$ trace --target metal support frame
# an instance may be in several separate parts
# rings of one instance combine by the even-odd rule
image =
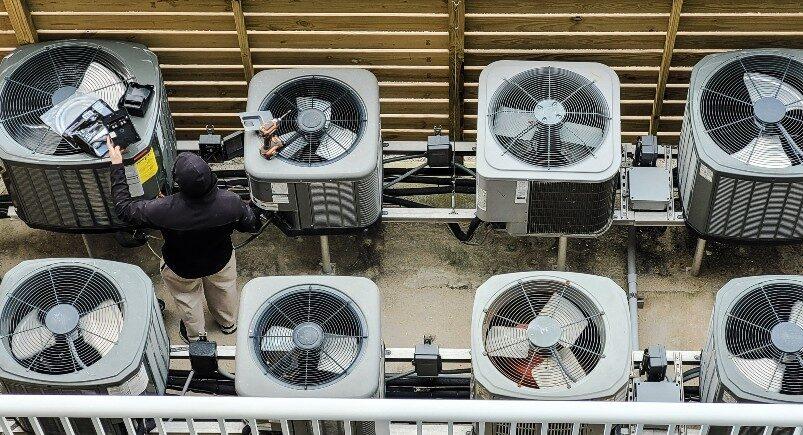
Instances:
[[[89,239],[87,234],[82,234],[81,237],[85,247],[87,254],[88,258],[94,258]]]
[[[698,276],[700,272],[702,263],[704,257],[706,245],[707,243],[705,239],[699,238],[696,245],[693,263],[690,272],[692,276]]]
[[[560,236],[558,239],[557,269],[559,271],[566,271],[566,263],[568,243],[568,237],[564,236]]]
[[[321,256],[321,264],[322,272],[327,275],[333,275],[334,273],[335,267],[331,260],[329,242],[328,236],[325,235],[320,236]]]

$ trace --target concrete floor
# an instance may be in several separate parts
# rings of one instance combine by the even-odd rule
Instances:
[[[427,335],[433,335],[441,347],[468,347],[474,290],[491,275],[507,272],[554,269],[557,240],[540,238],[513,238],[497,233],[477,234],[477,245],[461,244],[451,236],[444,225],[404,224],[385,223],[375,230],[356,236],[331,237],[332,253],[339,274],[364,276],[377,282],[383,295],[383,334],[387,347],[411,347]],[[688,274],[695,241],[684,228],[665,229],[639,229],[637,261],[639,290],[645,302],[639,313],[641,347],[661,343],[671,349],[696,350],[703,346],[716,290],[731,278],[748,275],[782,273],[803,275],[803,246],[742,246],[709,244],[701,276],[693,277]],[[317,238],[288,238],[271,228],[253,243],[238,252],[239,286],[258,276],[284,274],[319,274],[319,247]],[[34,258],[86,256],[81,236],[49,233],[30,229],[19,221],[3,220],[0,224],[0,272],[4,273],[20,261]],[[624,287],[626,283],[626,229],[615,227],[598,240],[570,240],[568,255],[568,270],[608,276]],[[133,263],[142,267],[154,280],[160,294],[168,303],[166,318],[173,342],[178,344],[177,319],[171,299],[162,294],[157,258],[146,248],[120,249],[111,236],[97,235],[88,237],[96,257]],[[216,333],[209,319],[210,337],[222,344],[233,344],[233,338]]]

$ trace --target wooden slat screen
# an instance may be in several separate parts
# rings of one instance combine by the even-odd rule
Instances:
[[[385,139],[424,139],[437,124],[449,128],[449,0],[241,0],[255,72],[276,67],[327,66],[370,69],[380,79],[383,135]],[[623,140],[648,132],[672,0],[552,0],[548,2],[515,0],[465,0],[464,73],[464,138],[475,138],[478,76],[488,63],[500,59],[595,61],[611,65],[618,73],[622,83]],[[129,40],[147,44],[160,58],[180,138],[194,138],[211,122],[220,132],[235,130],[239,124],[235,114],[244,109],[247,87],[230,0],[26,0],[39,41],[85,37]],[[799,0],[684,0],[657,132],[669,142],[677,141],[691,66],[705,55],[730,49],[764,47],[803,47],[803,11]],[[18,44],[7,13],[1,11],[0,18],[0,52],[7,53]]]

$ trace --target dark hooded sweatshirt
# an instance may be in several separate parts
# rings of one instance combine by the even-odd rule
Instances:
[[[130,194],[123,164],[111,165],[112,194],[115,204],[115,211],[122,220],[132,225],[148,227],[160,230],[164,239],[162,251],[165,263],[171,270],[181,277],[191,279],[212,275],[220,271],[230,260],[233,250],[231,235],[235,229],[244,232],[253,232],[259,229],[260,221],[249,206],[236,194],[218,188],[216,177],[207,163],[198,156],[190,153],[182,153],[177,158],[174,168],[174,179],[181,189],[180,193],[151,200],[133,200]]]

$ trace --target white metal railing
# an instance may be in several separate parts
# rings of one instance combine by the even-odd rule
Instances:
[[[91,418],[99,434],[104,432],[100,419],[121,419],[130,434],[135,434],[135,419],[154,418],[157,426],[153,433],[175,433],[167,425],[183,419],[184,433],[208,433],[210,423],[214,428],[214,433],[241,433],[244,421],[255,433],[268,422],[276,422],[275,429],[289,435],[289,421],[311,421],[314,435],[320,435],[320,421],[344,421],[345,435],[350,435],[352,421],[376,422],[377,434],[401,433],[399,427],[406,427],[409,433],[421,434],[425,426],[430,434],[433,428],[440,428],[444,434],[453,435],[456,427],[465,428],[477,423],[511,423],[508,430],[511,435],[516,435],[518,423],[571,423],[572,434],[579,434],[581,425],[602,425],[607,435],[614,426],[629,428],[629,432],[639,435],[647,428],[671,435],[688,426],[698,427],[701,434],[707,434],[709,426],[724,427],[725,433],[737,434],[742,427],[759,427],[758,431],[770,435],[774,428],[794,428],[793,435],[803,435],[803,406],[787,404],[739,404],[576,402],[386,399],[296,399],[217,397],[131,397],[97,396],[0,396],[0,416],[28,417],[36,433],[45,434],[37,423],[36,417],[59,417],[63,423],[76,418]],[[13,419],[0,418],[3,434],[8,435],[15,433]],[[486,424],[477,424],[477,434],[484,435]],[[541,425],[541,434],[545,435],[548,425]],[[207,428],[200,431],[200,424]]]

